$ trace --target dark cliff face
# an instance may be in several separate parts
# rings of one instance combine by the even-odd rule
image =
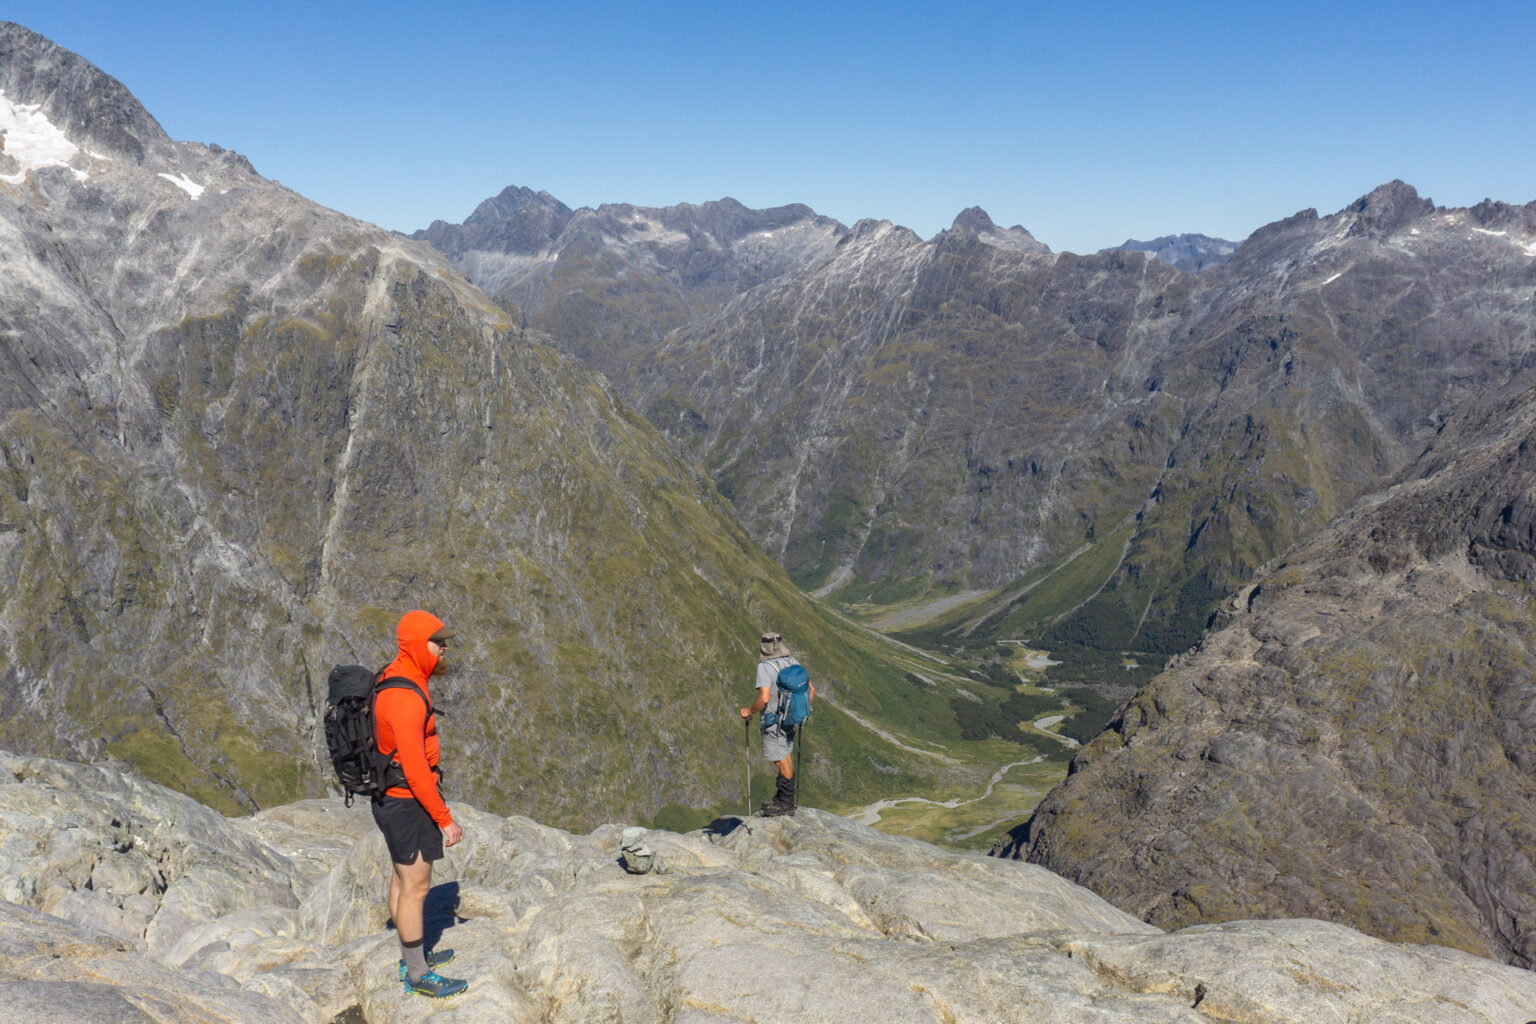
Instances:
[[[327,211],[256,175],[245,160],[221,150],[168,141],[119,84],[18,26],[0,26],[6,101],[36,107],[57,132],[83,125],[65,164],[34,159],[12,146],[0,197],[6,287],[0,305],[0,480],[0,709],[0,742],[16,750],[130,760],[144,773],[233,810],[321,792],[329,781],[317,726],[328,668],[336,662],[386,663],[400,613],[426,607],[452,623],[461,638],[432,692],[442,706],[451,796],[576,824],[654,813],[667,803],[706,808],[740,792],[739,721],[729,716],[753,666],[752,637],[772,621],[851,695],[888,673],[878,641],[827,622],[740,530],[714,492],[637,416],[468,283],[433,249]],[[827,785],[861,786],[841,773],[867,744],[855,735],[825,759]]]
[[[1227,604],[1209,636],[1131,701],[1105,732],[1076,756],[1069,777],[1016,833],[1008,852],[1054,868],[1164,928],[1253,916],[1308,916],[1343,922],[1389,939],[1452,945],[1529,967],[1536,962],[1536,880],[1528,854],[1536,833],[1536,636],[1530,615],[1536,559],[1530,502],[1536,483],[1536,391],[1486,401],[1454,418],[1398,482],[1256,577],[1255,583]]]

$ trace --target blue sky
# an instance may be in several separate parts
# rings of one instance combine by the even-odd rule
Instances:
[[[1309,207],[1332,213],[1379,184],[1400,177],[1443,206],[1536,201],[1536,2],[1200,2],[688,3],[351,3],[122,3],[8,0],[0,14],[42,33],[123,81],[175,138],[217,143],[247,155],[260,172],[325,205],[399,231],[465,218],[481,200],[512,184],[547,191],[573,207],[612,202],[660,205],[733,197],[753,208],[800,202],[849,224],[866,217],[889,219],[928,237],[977,204],[1002,225],[1022,224],[1055,250],[1087,251],[1186,230],[1241,240],[1259,226]]]

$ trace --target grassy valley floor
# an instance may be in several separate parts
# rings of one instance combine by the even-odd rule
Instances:
[[[1080,741],[1059,731],[1064,723],[1084,711],[1079,705],[1052,688],[1041,685],[1044,675],[1057,664],[1044,653],[1017,644],[1000,648],[1002,664],[988,663],[989,683],[978,695],[964,689],[956,700],[962,708],[978,707],[983,715],[971,722],[976,730],[1017,733],[1016,739],[990,735],[941,744],[908,739],[852,714],[856,721],[908,750],[920,751],[944,766],[936,774],[944,780],[927,793],[897,793],[866,805],[827,799],[817,789],[814,736],[809,734],[809,756],[800,769],[803,798],[807,805],[822,807],[892,834],[909,836],[952,849],[986,851],[998,836],[1026,819],[1045,794],[1065,777],[1068,760]],[[1108,710],[1102,704],[1094,710],[1107,718]]]
[[[987,851],[997,837],[1027,819],[1046,793],[1065,778],[1074,749],[1102,729],[1122,703],[1157,672],[1161,657],[1081,648],[1044,651],[1030,642],[1097,593],[1123,557],[1128,530],[1072,553],[1060,565],[1038,571],[1006,588],[885,604],[861,601],[842,604],[843,612],[866,626],[943,659],[951,669],[948,702],[958,736],[934,739],[933,721],[905,723],[888,713],[877,724],[848,711],[859,725],[908,750],[926,752],[938,765],[928,792],[893,792],[871,803],[831,800],[817,790],[814,739],[803,782],[806,804],[823,807],[892,834],[906,835],[952,849]],[[928,684],[929,679],[909,676],[909,682]]]

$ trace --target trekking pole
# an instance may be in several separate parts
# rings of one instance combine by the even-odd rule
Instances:
[[[751,782],[750,735],[750,718],[743,718],[744,732],[744,744],[746,775],[746,812],[744,818],[750,818],[752,813]]]
[[[810,715],[808,712],[806,719],[802,722],[799,730],[800,758],[800,763],[795,792],[794,805],[798,808],[799,797],[804,789],[806,770],[808,763],[808,745],[807,738]]]

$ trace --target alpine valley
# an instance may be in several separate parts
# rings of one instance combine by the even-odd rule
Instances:
[[[1284,944],[1329,941],[1386,963],[1466,978],[1536,964],[1536,206],[1441,207],[1392,181],[1328,215],[1307,210],[1236,243],[1186,233],[1084,255],[1058,252],[974,207],[926,240],[885,220],[845,226],[804,206],[577,209],[519,187],[486,200],[461,226],[439,222],[407,238],[317,206],[218,145],[173,141],[119,81],[20,25],[0,23],[0,744],[17,783],[14,815],[33,826],[42,783],[69,815],[90,817],[92,785],[123,797],[151,831],[163,784],[199,800],[218,856],[256,846],[277,897],[207,906],[188,919],[224,943],[242,983],[263,971],[219,928],[220,915],[293,908],[367,874],[337,800],[318,725],[328,668],[384,663],[399,613],[420,606],[458,632],[433,696],[443,708],[448,796],[492,832],[547,847],[547,865],[519,858],[509,838],[479,865],[483,914],[552,966],[489,965],[512,993],[500,1019],[730,1019],[723,997],[655,973],[681,945],[627,897],[600,849],[620,821],[684,831],[741,808],[749,755],[737,709],[750,694],[756,635],[780,629],[818,685],[803,796],[813,811],[726,856],[698,834],[652,841],[700,877],[660,884],[656,908],[715,887],[725,866],[785,885],[817,906],[772,909],[787,930],[814,930],[855,964],[849,923],[905,942],[976,942],[956,963],[1075,956],[1085,1015],[1114,1020],[1323,1020],[1353,983]],[[154,894],[142,914],[83,896],[94,860],[37,840],[60,867],[4,911],[18,935],[61,906],[126,944],[101,956],[146,978],[145,951],[162,964],[212,963],[223,954],[174,942]],[[1029,858],[1121,908],[1071,887],[1072,915],[954,931],[934,906],[902,903],[912,879],[962,878],[972,904],[995,904],[1007,861],[871,835],[858,824]],[[560,905],[569,935],[589,878],[624,911],[624,933],[593,935],[599,967],[563,975],[544,909]],[[1252,978],[1188,985],[1229,958],[1221,942],[1261,950],[1301,979],[1271,1000]],[[1361,1003],[1371,1016],[1433,1000],[1404,1019],[1504,1020],[1456,987],[1462,1011],[1439,1006],[1450,982]],[[357,942],[370,929],[331,895],[289,924],[318,945]],[[359,1012],[367,998],[309,988],[303,1020]],[[952,1020],[986,977],[931,985]],[[1331,921],[1158,934],[1256,917]],[[630,1008],[582,1017],[585,986]],[[1188,935],[1198,971],[1162,951]],[[343,989],[357,960],[325,952]]]
[[[1321,917],[1407,941],[1445,943],[1531,967],[1536,953],[1536,876],[1528,853],[1536,824],[1530,515],[1533,481],[1525,465],[1536,384],[1536,205],[1443,209],[1394,181],[1327,217],[1310,210],[1262,228],[1233,251],[1214,238],[1166,238],[1090,255],[1053,254],[1020,227],[1002,229],[974,208],[930,241],[889,223],[832,224],[801,207],[749,212],[728,200],[700,207],[567,209],[547,195],[510,188],[460,226],[435,224],[424,233],[491,294],[606,377],[706,471],[752,533],[801,586],[849,614],[930,650],[967,654],[1013,687],[975,688],[953,702],[960,728],[1006,736],[1044,711],[1039,683],[1073,698],[1063,730],[1088,741],[1117,702],[1145,685],[1031,819],[996,845],[1077,879],[1130,911],[1167,927],[1264,915]],[[1022,652],[1033,647],[1060,663],[1041,676]],[[578,326],[595,318],[613,326],[601,342]]]

